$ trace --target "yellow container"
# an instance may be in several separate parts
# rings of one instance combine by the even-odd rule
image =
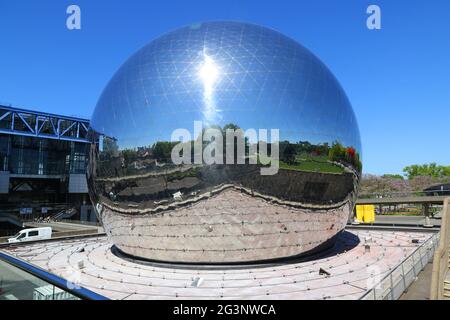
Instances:
[[[375,206],[373,205],[356,205],[356,219],[361,222],[367,223],[371,223],[375,222]]]
[[[371,223],[375,222],[375,206],[373,205],[364,205],[364,223]]]
[[[356,205],[356,219],[360,222],[364,222],[364,205]]]

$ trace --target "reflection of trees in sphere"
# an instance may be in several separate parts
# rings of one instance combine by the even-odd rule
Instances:
[[[101,95],[91,121],[91,136],[98,141],[91,150],[89,173],[90,196],[108,235],[119,250],[130,255],[153,260],[196,263],[232,263],[274,259],[311,253],[332,244],[335,237],[344,227],[353,209],[361,168],[361,149],[358,127],[350,104],[344,92],[332,74],[317,58],[301,45],[277,32],[263,27],[238,22],[211,22],[174,30],[151,42],[126,61],[113,77]],[[244,154],[242,163],[212,163],[191,161],[206,151],[212,142],[202,140],[210,128],[226,137],[226,129],[242,130],[279,129],[278,160],[273,163],[280,167],[275,175],[260,175],[276,148],[271,139],[235,135],[233,142],[242,138]],[[179,128],[188,130],[190,138],[181,145],[172,140],[172,133]],[[188,161],[174,164],[172,152],[175,147],[184,147]],[[234,161],[239,147],[228,149],[223,144],[223,159],[233,149]],[[204,126],[198,130],[194,129],[196,120]],[[266,141],[267,155],[261,147]]]

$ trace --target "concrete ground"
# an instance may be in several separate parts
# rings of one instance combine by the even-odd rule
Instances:
[[[63,222],[57,221],[59,222],[40,223],[34,222],[27,222],[25,223],[26,227],[52,227],[53,230],[59,232],[64,232],[82,230],[91,230],[99,232],[103,232],[103,227],[99,226],[92,225],[73,222]]]
[[[387,215],[376,215],[373,225],[384,224],[401,225],[418,227],[422,227],[425,222],[425,216],[417,216]],[[431,224],[438,228],[441,224],[441,219],[431,218],[430,220]]]
[[[107,297],[113,299],[360,299],[377,283],[412,255],[423,249],[430,250],[421,246],[428,243],[433,233],[387,230],[354,229],[342,233],[333,249],[315,260],[271,265],[207,269],[193,267],[189,268],[172,265],[143,264],[116,256],[111,250],[112,245],[105,236],[38,243],[3,249],[8,253]]]
[[[416,281],[414,281],[408,289],[400,298],[400,300],[429,300],[430,298],[431,281],[432,275],[433,263],[428,263],[425,267],[419,274]]]

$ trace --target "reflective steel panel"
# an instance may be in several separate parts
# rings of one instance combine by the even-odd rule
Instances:
[[[343,230],[354,205],[361,169],[361,147],[358,126],[351,106],[343,90],[333,75],[319,59],[295,41],[271,29],[246,23],[228,22],[209,22],[184,27],[164,35],[151,42],[128,59],[113,77],[104,90],[92,115],[90,135],[95,142],[91,147],[88,177],[91,198],[108,235],[117,248],[130,255],[153,260],[193,263],[235,263],[275,259],[311,253],[332,243],[336,234]]]

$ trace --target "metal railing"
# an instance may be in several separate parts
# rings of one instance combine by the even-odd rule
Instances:
[[[391,192],[387,192],[365,193],[360,193],[357,198],[363,199],[386,198],[391,198],[410,197],[439,196],[443,196],[448,194],[450,190],[435,190],[431,191],[411,191]]]
[[[75,207],[71,207],[62,210],[51,216],[50,219],[54,221],[57,221],[61,220],[67,216],[71,217],[77,213],[78,212]]]
[[[444,283],[448,270],[448,265],[450,256],[449,252],[450,248],[450,197],[444,200],[444,205],[442,213],[442,218],[440,236],[440,241],[439,246],[434,256],[431,287],[430,294],[430,298],[433,300],[444,299]]]
[[[90,143],[88,137],[89,120],[53,114],[22,109],[9,106],[0,105],[0,122],[1,124],[0,133],[24,136],[71,141],[83,143]]]
[[[439,234],[437,233],[426,241],[416,250],[379,281],[362,296],[359,300],[397,300],[408,288],[412,284],[423,269],[432,259],[439,242]]]
[[[88,300],[109,300],[103,296],[91,291],[87,289],[74,284],[60,277],[50,273],[40,268],[16,258],[10,255],[0,251],[0,260],[33,276],[34,277],[39,279],[50,285],[60,289],[59,292],[64,292],[70,295],[79,299]],[[74,298],[67,297],[67,294],[62,295],[66,298],[72,299]],[[52,292],[55,292],[54,287]]]
[[[19,204],[13,203],[7,204],[0,204],[0,214],[8,214],[13,215],[23,220],[32,220],[36,217],[45,217],[50,216],[58,212],[71,208],[74,205],[67,202],[60,202],[56,203],[50,202],[37,202],[35,203],[25,203]],[[31,213],[21,214],[21,209],[25,208],[31,209]],[[47,212],[43,213],[44,207]]]
[[[103,225],[98,221],[84,221],[78,220],[64,219],[60,219],[58,222],[74,224],[80,225],[97,227],[101,227]]]

